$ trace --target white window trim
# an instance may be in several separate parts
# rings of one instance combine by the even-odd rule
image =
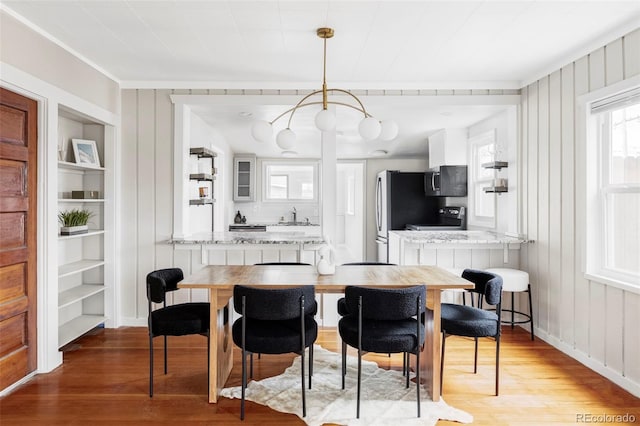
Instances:
[[[577,142],[578,150],[582,149],[581,157],[586,160],[584,166],[577,175],[577,182],[583,182],[575,189],[585,194],[583,206],[576,204],[576,211],[585,213],[576,215],[576,230],[582,230],[582,262],[581,269],[586,279],[595,281],[631,292],[640,294],[640,278],[634,275],[621,273],[603,268],[604,244],[602,227],[605,204],[602,199],[605,191],[600,191],[600,185],[604,171],[601,164],[600,158],[603,154],[598,135],[600,131],[597,124],[597,120],[592,119],[591,106],[594,102],[617,93],[629,90],[640,85],[640,75],[628,79],[594,91],[578,97],[576,103],[577,112],[576,116]]]
[[[469,207],[467,212],[469,225],[493,229],[496,227],[497,203],[495,193],[493,197],[494,209],[494,214],[492,217],[475,215],[475,193],[477,184],[488,183],[484,186],[491,186],[494,178],[488,179],[476,180],[477,172],[479,166],[475,153],[478,146],[489,144],[488,140],[491,139],[493,144],[497,147],[497,137],[495,128],[484,132],[473,136],[468,139],[468,144],[469,150],[468,154],[469,162],[469,178],[468,203]]]
[[[262,202],[270,204],[290,204],[294,202],[297,204],[317,204],[320,196],[319,173],[319,160],[305,160],[269,159],[261,161],[262,187]],[[269,165],[282,165],[284,164],[294,166],[298,165],[313,166],[313,175],[314,195],[313,199],[271,199],[267,198],[267,188],[268,184],[267,169]],[[289,192],[289,186],[287,190]]]

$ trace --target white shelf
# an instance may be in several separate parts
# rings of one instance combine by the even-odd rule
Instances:
[[[70,162],[59,161],[58,164],[58,168],[61,169],[73,170],[92,171],[105,171],[104,167],[99,167],[82,165]]]
[[[64,240],[80,238],[91,236],[104,234],[105,230],[89,230],[87,233],[71,235],[58,235],[59,240]]]
[[[103,203],[105,199],[70,199],[64,198],[66,199],[58,199],[59,204],[60,203]]]
[[[74,262],[58,266],[58,276],[59,278],[71,275],[95,268],[105,264],[104,260],[83,260]]]
[[[58,347],[61,347],[67,344],[83,334],[106,321],[106,317],[99,315],[81,315],[64,324],[60,325],[58,332]]]
[[[86,298],[93,295],[103,292],[105,289],[104,285],[100,284],[83,284],[62,292],[58,296],[58,308],[62,308],[76,302]]]

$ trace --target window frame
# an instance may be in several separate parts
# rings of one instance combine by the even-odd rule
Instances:
[[[319,162],[316,160],[288,160],[270,159],[261,161],[262,191],[261,197],[263,203],[284,204],[289,204],[294,203],[299,204],[310,203],[318,203],[320,194],[319,175]],[[313,190],[314,188],[313,198],[308,199],[294,198],[289,198],[290,190],[289,179],[287,179],[287,198],[278,199],[268,198],[269,177],[268,172],[269,167],[274,165],[299,166],[313,166]],[[282,174],[278,173],[279,177]]]
[[[584,235],[582,247],[583,252],[581,268],[586,278],[628,291],[640,294],[640,274],[630,273],[608,267],[608,256],[606,240],[609,236],[606,232],[609,218],[607,214],[608,198],[611,194],[640,193],[640,183],[626,184],[610,184],[610,163],[611,143],[608,131],[611,112],[606,112],[607,118],[601,119],[603,112],[591,112],[591,105],[605,98],[640,87],[640,75],[632,78],[595,91],[578,98],[577,109],[578,128],[577,142],[583,140],[585,164],[583,172],[584,182],[581,189],[585,195],[584,206],[576,205],[577,209],[584,208],[584,218],[575,218],[581,222],[576,229],[582,229]]]
[[[496,227],[497,203],[495,193],[483,193],[487,196],[492,198],[493,206],[493,216],[482,216],[476,215],[476,204],[475,200],[478,187],[482,192],[484,187],[492,186],[495,178],[495,172],[491,178],[478,179],[479,171],[482,167],[482,163],[478,158],[478,151],[479,147],[492,144],[494,145],[494,156],[493,160],[495,161],[495,151],[498,145],[496,129],[492,129],[473,136],[469,137],[468,141],[469,155],[468,154],[470,171],[468,185],[468,204],[467,219],[469,225],[477,226],[492,229]]]

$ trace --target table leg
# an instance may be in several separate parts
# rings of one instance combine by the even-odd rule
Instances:
[[[209,351],[210,355],[209,366],[209,403],[216,403],[220,391],[224,386],[230,375],[233,363],[233,346],[231,335],[230,311],[229,301],[231,296],[231,292],[210,289],[210,344]]]
[[[440,313],[441,291],[438,289],[431,289],[427,288],[427,297],[425,321],[426,335],[425,344],[420,358],[421,380],[424,384],[428,393],[434,402],[440,401],[440,336],[441,332],[440,325]]]
[[[217,347],[218,337],[217,292],[216,289],[211,288],[209,297],[210,307],[210,320],[209,357],[209,387],[208,394],[210,403],[216,403],[218,395],[217,389],[218,375],[218,351]]]

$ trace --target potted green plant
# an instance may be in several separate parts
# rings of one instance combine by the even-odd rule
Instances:
[[[62,225],[60,233],[63,235],[74,235],[88,232],[88,220],[93,216],[92,212],[86,209],[73,209],[70,210],[59,212],[58,217],[59,221]]]

